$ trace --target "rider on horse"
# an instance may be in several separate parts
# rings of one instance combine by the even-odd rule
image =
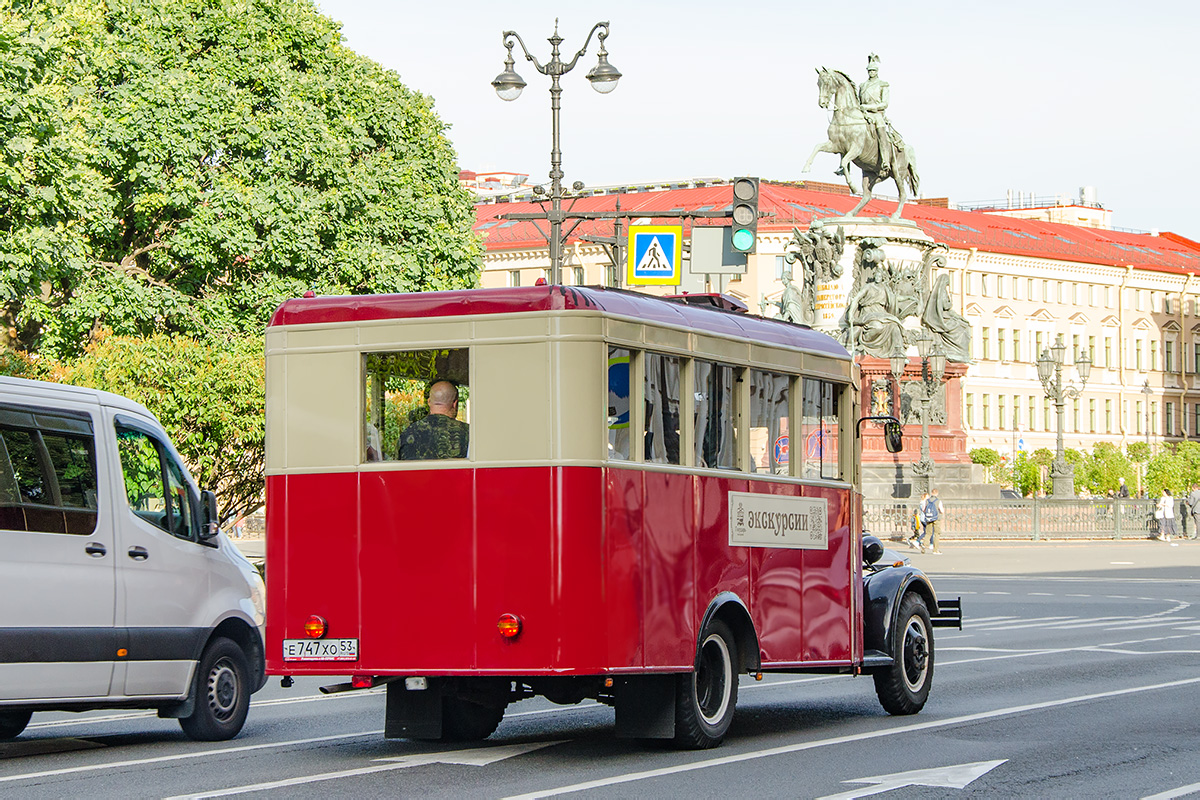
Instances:
[[[889,84],[878,77],[880,58],[874,52],[868,56],[868,79],[859,86],[859,96],[860,108],[869,123],[875,129],[879,152],[879,178],[885,178],[890,174],[893,160],[892,145],[890,134],[890,124],[885,114],[889,101]]]

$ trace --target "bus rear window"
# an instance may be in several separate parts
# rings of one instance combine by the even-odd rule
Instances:
[[[372,353],[364,353],[364,415],[362,461],[427,460],[467,457],[469,444],[469,349],[461,348]]]
[[[802,458],[801,477],[812,479],[841,479],[838,447],[840,432],[838,403],[840,392],[838,386],[827,381],[804,378],[803,383],[803,393],[800,438],[801,449],[795,457]]]
[[[751,369],[750,430],[751,471],[760,473],[787,474],[789,454],[789,427],[788,404],[790,380],[789,376]]]

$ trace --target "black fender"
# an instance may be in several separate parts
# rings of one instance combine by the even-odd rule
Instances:
[[[911,591],[921,595],[932,616],[937,614],[938,604],[932,585],[925,574],[918,568],[907,565],[898,567],[891,567],[865,574],[863,584],[864,666],[869,667],[890,664],[892,659],[893,643],[901,601],[905,594]]]
[[[761,655],[758,638],[749,612],[742,600],[734,592],[722,592],[712,599],[697,630],[696,651],[699,651],[700,637],[712,619],[720,619],[728,626],[736,637],[742,672],[759,672],[761,668]]]

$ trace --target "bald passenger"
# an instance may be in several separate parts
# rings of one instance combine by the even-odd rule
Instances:
[[[401,460],[417,460],[463,458],[467,456],[469,437],[469,425],[457,419],[458,407],[458,388],[448,381],[438,381],[431,386],[428,401],[430,413],[423,419],[408,426],[401,435],[398,456]]]

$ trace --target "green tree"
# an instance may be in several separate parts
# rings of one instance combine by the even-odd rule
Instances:
[[[1013,466],[1013,486],[1022,496],[1035,494],[1042,489],[1041,472],[1037,464],[1033,461],[1032,457],[1023,452],[1019,452]]]
[[[79,360],[52,376],[62,382],[98,388],[126,396],[146,406],[159,420],[200,486],[217,492],[222,523],[260,508],[263,494],[264,442],[264,383],[262,347],[257,337],[238,337],[217,346],[208,346],[186,336],[157,334],[144,339],[102,335]]]
[[[1136,472],[1133,465],[1117,446],[1110,443],[1100,442],[1095,445],[1090,453],[1085,456],[1080,473],[1077,474],[1077,484],[1087,487],[1092,494],[1105,495],[1110,491],[1115,494],[1119,487],[1119,479],[1124,478],[1129,484],[1133,483]]]
[[[218,343],[230,335],[259,334],[279,301],[312,288],[319,293],[373,293],[465,287],[476,283],[480,253],[470,196],[458,186],[455,156],[429,98],[406,88],[395,75],[346,49],[336,24],[318,13],[310,0],[111,0],[90,4],[63,0],[0,3],[1,116],[6,130],[0,141],[0,298],[15,347],[57,358],[76,357],[90,338],[106,328],[124,337],[179,332]]]
[[[1186,492],[1188,484],[1189,467],[1186,459],[1178,453],[1174,446],[1164,444],[1148,463],[1146,469],[1146,487],[1150,497],[1160,495],[1165,487],[1169,489],[1174,497],[1179,497]]]
[[[968,455],[973,463],[984,466],[985,480],[991,481],[995,480],[997,469],[1001,463],[1001,456],[994,448],[975,448],[969,451]]]

